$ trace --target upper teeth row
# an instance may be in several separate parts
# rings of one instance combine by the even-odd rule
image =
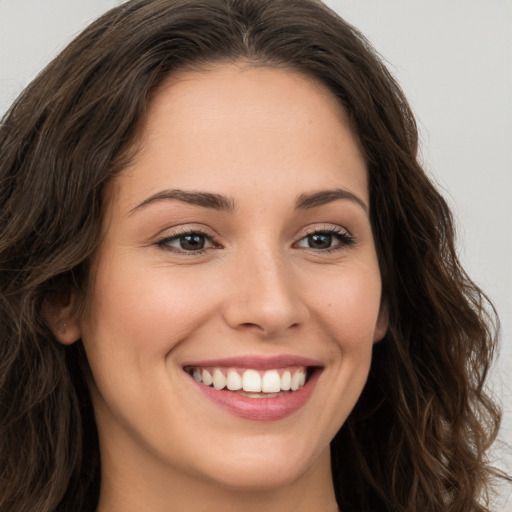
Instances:
[[[209,370],[197,368],[193,370],[192,375],[196,381],[201,382],[208,386],[213,385],[214,388],[220,390],[226,388],[233,391],[242,390],[248,392],[258,392],[273,393],[290,390],[295,391],[304,385],[306,380],[306,372],[305,368],[299,368],[295,370],[285,370],[282,374],[277,370],[269,370],[262,372],[252,369],[246,369],[241,376],[237,370],[233,368],[223,372],[220,368],[214,368]]]

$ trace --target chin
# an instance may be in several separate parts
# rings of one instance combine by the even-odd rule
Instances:
[[[322,450],[313,450],[309,447],[300,447],[301,443],[293,442],[291,448],[289,443],[283,443],[287,446],[278,446],[274,443],[263,440],[259,442],[253,439],[250,443],[257,448],[250,450],[230,451],[235,457],[225,458],[209,470],[211,480],[221,487],[241,492],[260,491],[270,491],[284,488],[300,479],[302,475],[314,470],[315,466],[325,457],[330,457],[329,445]]]
[[[219,474],[215,475],[215,480],[216,484],[224,488],[232,491],[245,492],[253,492],[271,491],[285,488],[300,478],[301,475],[305,472],[305,468],[300,468],[294,467],[288,464],[281,464],[267,463],[264,465],[241,465],[237,464]]]

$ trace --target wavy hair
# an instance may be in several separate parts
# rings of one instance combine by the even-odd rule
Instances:
[[[89,262],[99,244],[105,185],[127,164],[154,90],[174,71],[228,61],[287,68],[310,76],[328,87],[346,111],[368,165],[371,217],[383,283],[383,303],[389,319],[389,332],[375,347],[368,381],[359,402],[331,444],[333,478],[338,501],[345,511],[434,512],[486,512],[494,471],[489,465],[485,453],[497,435],[500,412],[483,387],[496,344],[497,317],[486,297],[468,278],[457,259],[452,218],[448,207],[419,164],[417,127],[404,95],[367,40],[343,19],[316,0],[131,0],[105,14],[76,38],[27,88],[1,120],[0,135],[0,510],[42,512],[94,511],[97,503],[100,478],[98,439],[86,381],[87,363],[80,341],[67,348],[56,341],[44,317],[49,304],[66,304],[72,292],[87,300]]]

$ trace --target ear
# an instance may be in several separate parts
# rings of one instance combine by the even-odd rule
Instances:
[[[389,325],[389,320],[387,307],[384,301],[381,305],[374,332],[374,337],[373,339],[374,343],[380,342],[387,332]]]
[[[81,332],[78,319],[76,315],[75,302],[76,304],[76,296],[72,293],[66,301],[65,305],[62,305],[62,301],[54,300],[50,301],[46,304],[44,314],[47,322],[56,339],[62,344],[69,345],[77,341],[81,336]]]

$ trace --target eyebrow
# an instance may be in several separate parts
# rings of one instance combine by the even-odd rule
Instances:
[[[147,198],[129,212],[131,214],[151,204],[162,201],[175,200],[185,203],[215,210],[219,210],[234,211],[234,201],[224,196],[218,194],[203,192],[194,192],[174,189],[176,190],[167,190],[161,191]]]
[[[348,190],[339,188],[341,189],[324,190],[308,194],[304,194],[300,195],[296,202],[296,209],[307,209],[319,206],[338,200],[350,200],[361,206],[366,213],[368,213],[368,207],[364,201]]]
[[[235,210],[235,200],[219,194],[204,192],[187,191],[175,189],[173,190],[164,190],[152,195],[130,210],[128,214],[132,214],[141,209],[151,204],[163,201],[176,200],[185,203],[211,209],[231,212]],[[335,189],[331,190],[323,190],[307,194],[301,194],[296,201],[295,206],[296,209],[307,209],[317,207],[338,200],[350,200],[361,206],[366,213],[368,213],[368,207],[364,201],[351,192],[345,189]]]

